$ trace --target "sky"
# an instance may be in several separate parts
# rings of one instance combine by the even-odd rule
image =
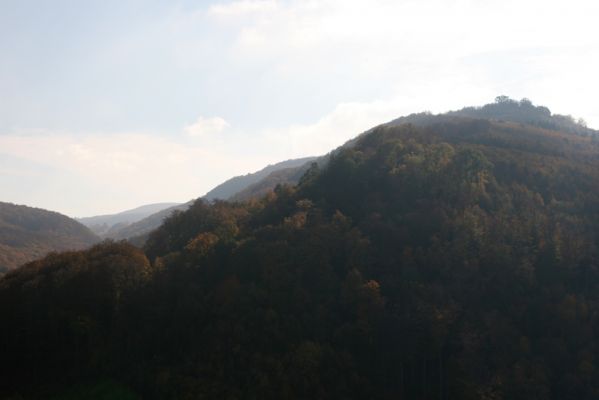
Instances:
[[[593,0],[543,1],[531,0],[301,0],[176,1],[140,0],[0,0],[0,200],[58,211],[74,217],[113,213],[145,204],[167,201],[182,202],[198,197],[232,176],[245,174],[286,159],[324,154],[369,128],[406,114],[424,111],[439,112],[492,102],[497,95],[527,98],[558,113],[585,119],[590,127],[599,129],[599,23],[599,2]]]

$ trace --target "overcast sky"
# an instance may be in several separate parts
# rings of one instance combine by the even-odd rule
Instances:
[[[281,1],[271,0],[211,1],[71,0],[0,0],[0,200],[50,209],[78,217],[118,211],[160,201],[185,201],[200,196],[229,177],[261,169],[267,164],[291,158],[323,154],[370,127],[408,113],[426,111],[438,112],[491,102],[499,93],[518,99],[525,97],[556,112],[584,118],[591,127],[599,128],[599,1],[503,0]]]

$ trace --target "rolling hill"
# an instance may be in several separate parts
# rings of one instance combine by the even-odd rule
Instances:
[[[25,263],[44,256],[49,252],[58,251],[83,249],[101,240],[83,225],[61,214],[41,209],[0,202],[0,274]]]

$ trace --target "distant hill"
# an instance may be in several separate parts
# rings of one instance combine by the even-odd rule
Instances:
[[[324,165],[328,159],[328,154],[317,158],[313,158],[303,164],[293,167],[283,169],[272,172],[262,179],[252,184],[228,198],[231,201],[246,201],[252,199],[257,199],[263,196],[267,193],[274,190],[279,185],[296,185],[313,164],[320,166]]]
[[[201,199],[210,200],[245,200],[254,196],[258,196],[275,187],[277,183],[296,184],[303,173],[302,169],[312,161],[316,160],[316,157],[307,157],[303,158],[288,160],[268,166],[256,172],[234,177],[217,186],[205,194]],[[165,208],[133,223],[112,230],[106,233],[105,237],[118,240],[127,239],[136,244],[143,244],[148,233],[159,227],[166,218],[176,211],[184,211],[190,207],[193,201]]]
[[[304,158],[288,160],[271,165],[269,165],[261,170],[254,173],[250,173],[242,176],[237,176],[230,179],[219,185],[204,195],[202,199],[209,200],[213,200],[217,199],[226,200],[240,192],[245,190],[251,186],[268,177],[271,173],[303,166],[317,158],[315,157],[306,157]]]
[[[114,214],[102,215],[90,217],[78,218],[77,221],[88,227],[94,233],[102,237],[112,237],[115,233],[140,220],[159,211],[178,205],[178,203],[157,203],[155,204],[144,205],[133,209]]]
[[[144,236],[161,225],[164,220],[175,211],[184,211],[191,205],[192,201],[189,202],[172,206],[151,214],[133,223],[111,231],[106,234],[106,237],[115,240],[121,240]]]
[[[46,210],[8,203],[0,202],[0,272],[12,269],[25,263],[42,257],[53,251],[75,250],[85,248],[99,241],[101,239],[80,223],[62,214]]]

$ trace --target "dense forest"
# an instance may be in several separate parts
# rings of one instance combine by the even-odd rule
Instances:
[[[0,202],[0,276],[8,270],[44,256],[50,252],[78,249],[83,249],[101,240],[84,226],[67,216],[54,212],[41,209]]]
[[[10,272],[0,282],[0,318],[7,328],[0,330],[0,395],[22,398],[89,398],[95,390],[122,398],[167,399],[578,399],[599,399],[599,145],[592,131],[555,131],[552,127],[501,118],[482,119],[456,115],[420,116],[421,123],[395,123],[379,126],[331,154],[326,165],[312,164],[296,186],[280,185],[260,199],[235,202],[197,200],[187,211],[173,213],[147,240],[142,250],[124,242],[105,242],[85,251],[54,254]]]

